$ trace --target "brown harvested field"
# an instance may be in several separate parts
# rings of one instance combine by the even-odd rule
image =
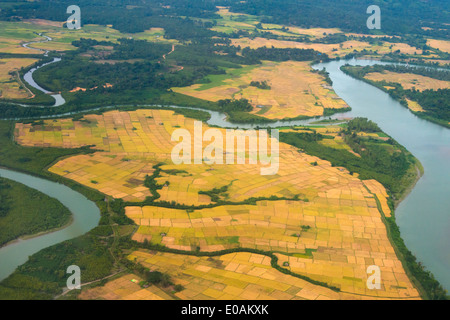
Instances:
[[[415,54],[413,53],[421,54],[423,50],[420,50],[403,43],[389,43],[385,42],[381,45],[372,45],[367,42],[352,40],[346,41],[341,44],[339,44],[304,43],[300,42],[277,40],[256,37],[255,39],[244,38],[232,39],[232,44],[236,46],[241,46],[241,48],[249,47],[253,49],[263,47],[290,48],[309,49],[313,49],[331,56],[342,56],[355,51],[360,51],[364,49],[378,52],[378,54],[383,54],[400,50],[401,53],[408,54]]]
[[[449,82],[411,73],[397,73],[389,71],[385,71],[382,73],[377,72],[373,73],[369,73],[365,75],[365,78],[375,81],[385,81],[390,82],[397,83],[401,84],[403,88],[407,90],[414,88],[417,90],[421,91],[429,89],[435,90],[440,89],[446,89],[450,88]]]
[[[266,61],[260,66],[251,69],[237,76],[232,75],[220,82],[215,86],[208,84],[204,87],[198,84],[181,88],[173,88],[174,91],[206,100],[215,101],[222,99],[237,98],[247,98],[254,107],[253,113],[271,119],[294,118],[300,116],[315,116],[322,115],[325,108],[337,109],[349,107],[346,103],[336,95],[331,87],[326,84],[323,76],[313,72],[308,62],[298,62],[290,61],[278,63]],[[266,81],[271,86],[270,90],[250,86],[251,81]]]
[[[440,50],[444,52],[450,53],[450,41],[446,40],[440,40],[432,39],[428,39],[427,41],[427,45],[433,48],[439,49]]]
[[[15,99],[30,98],[30,92],[25,89],[21,84],[16,72],[21,68],[31,65],[37,61],[37,59],[25,58],[9,58],[5,59],[0,59],[0,98],[7,99]],[[16,73],[12,76],[8,73],[12,71]]]
[[[368,296],[363,293],[355,294],[348,292],[336,292],[328,288],[312,284],[308,281],[284,274],[270,266],[270,258],[264,255],[249,253],[235,253],[214,257],[200,257],[180,255],[176,254],[151,252],[140,250],[132,253],[128,258],[133,261],[137,261],[151,270],[156,270],[169,274],[174,283],[182,285],[185,289],[180,292],[173,294],[178,298],[184,300],[196,300],[209,299],[224,300],[228,299],[239,300],[334,300],[344,299],[346,300],[387,299],[383,296],[377,296],[375,292]],[[386,298],[399,299],[418,299],[414,296],[397,296],[393,294]]]
[[[87,300],[167,300],[172,298],[172,297],[154,285],[147,288],[142,288],[139,284],[143,279],[133,274],[128,274],[117,279],[109,281],[103,286],[92,288],[82,288],[81,292],[78,296],[78,299]]]

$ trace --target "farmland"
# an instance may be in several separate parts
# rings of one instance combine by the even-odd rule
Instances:
[[[301,300],[445,299],[449,296],[430,271],[448,283],[448,277],[438,270],[445,255],[446,221],[441,178],[446,177],[447,139],[445,128],[437,128],[415,116],[450,126],[448,73],[432,66],[446,65],[450,58],[444,12],[435,4],[412,0],[408,11],[400,1],[394,9],[383,7],[382,30],[366,30],[366,12],[352,1],[337,7],[331,0],[301,1],[227,0],[224,8],[211,1],[120,1],[78,0],[82,11],[82,29],[69,30],[66,25],[66,0],[8,1],[0,3],[0,118],[16,120],[0,120],[0,166],[63,184],[84,196],[97,207],[100,216],[85,234],[47,247],[24,258],[25,264],[12,264],[16,271],[0,282],[0,298],[17,299],[193,300],[210,299],[264,300]],[[46,198],[0,180],[0,243],[62,226],[69,213]],[[38,65],[55,60],[32,75],[40,86],[65,98],[62,105],[50,107],[51,96],[26,86],[21,78],[32,64]],[[67,265],[78,265],[82,271],[82,290],[66,290]],[[253,140],[238,128],[264,129],[267,124],[280,131],[267,129],[269,141]],[[381,288],[369,288],[371,266],[381,270]],[[421,181],[427,192],[409,193],[426,169],[427,177]],[[353,118],[332,119],[332,115],[350,110]],[[384,92],[348,77],[344,73],[380,88]],[[404,111],[388,94],[415,113]],[[245,142],[244,149],[235,148],[235,142]],[[374,60],[386,61],[387,65],[372,65]],[[269,175],[262,173],[270,167],[277,169]],[[269,149],[270,156],[264,157],[262,147]],[[364,66],[354,66],[362,57]],[[176,164],[182,153],[184,162]]]
[[[427,45],[433,48],[439,49],[441,51],[448,53],[450,53],[450,41],[446,40],[440,40],[432,39],[428,39],[427,41]]]
[[[241,69],[227,69],[227,75],[210,76],[211,83],[201,84],[195,84],[189,87],[175,88],[173,90],[180,93],[211,101],[215,101],[232,98],[237,99],[246,98],[254,108],[253,113],[270,119],[294,118],[301,116],[309,117],[323,115],[325,109],[337,109],[349,107],[346,103],[336,95],[332,89],[324,80],[323,76],[314,72],[307,62],[297,62],[291,61],[278,63],[266,61],[260,66],[252,66]],[[266,81],[271,89],[262,89],[249,85],[254,81]]]
[[[219,9],[218,13],[222,18],[217,20],[217,24],[210,30],[227,33],[242,31],[246,31],[250,32],[254,31],[257,26],[260,22],[260,17],[252,15],[230,12],[228,8],[224,7],[218,7]],[[294,38],[306,37],[312,40],[323,38],[326,34],[332,34],[341,33],[342,31],[337,28],[303,28],[292,26],[288,28],[285,26],[277,24],[261,23],[260,28],[266,32],[271,34],[296,39]]]

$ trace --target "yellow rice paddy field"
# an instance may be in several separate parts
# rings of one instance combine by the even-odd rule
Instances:
[[[429,89],[435,90],[440,89],[445,89],[449,88],[449,84],[447,81],[439,80],[424,76],[410,73],[398,73],[389,71],[385,71],[382,73],[377,72],[373,73],[369,73],[365,75],[365,78],[375,81],[383,81],[398,83],[406,90],[414,88],[417,90],[421,91]]]
[[[253,49],[263,47],[289,48],[308,49],[313,49],[323,53],[325,53],[332,57],[342,56],[355,51],[361,51],[364,49],[373,51],[377,51],[378,54],[384,54],[400,50],[401,53],[408,54],[421,54],[422,51],[403,43],[389,43],[385,42],[379,45],[372,45],[367,42],[355,40],[346,41],[341,44],[304,43],[301,42],[278,40],[257,37],[253,39],[246,38],[232,39],[232,45],[239,46],[242,48],[249,47]]]
[[[409,99],[406,99],[408,108],[415,112],[425,112],[425,110],[416,102]]]
[[[31,65],[37,61],[37,59],[25,58],[7,58],[3,59],[0,59],[0,98],[9,99],[14,99],[29,98],[31,93],[23,87],[18,79],[17,72],[20,68],[25,67]],[[10,75],[10,72],[14,72],[14,75]]]
[[[174,249],[191,251],[198,247],[203,251],[216,251],[234,247],[251,248],[268,251],[279,252],[279,265],[284,266],[287,261],[290,270],[313,279],[327,283],[340,288],[343,292],[367,296],[399,298],[419,298],[418,293],[409,280],[387,236],[386,229],[372,194],[376,194],[381,199],[386,190],[380,190],[381,185],[375,181],[364,181],[370,191],[353,189],[351,195],[338,194],[337,190],[308,202],[298,201],[260,201],[255,205],[222,206],[188,212],[181,210],[152,207],[126,207],[126,214],[141,226],[133,238],[138,241],[146,240],[152,243],[161,244]],[[369,265],[380,266],[383,276],[383,286],[381,290],[369,290],[366,286],[367,275],[366,270]],[[389,214],[387,203],[383,201],[382,208]]]
[[[207,204],[211,202],[208,196],[199,194],[199,191],[207,191],[217,187],[228,186],[228,201],[244,201],[251,197],[269,197],[273,195],[280,197],[292,197],[298,193],[308,197],[315,197],[318,191],[312,185],[339,188],[348,183],[349,179],[359,181],[348,174],[346,170],[332,167],[328,162],[315,157],[299,153],[297,149],[285,144],[280,144],[279,170],[277,175],[260,175],[260,169],[268,165],[254,164],[219,164],[209,165],[205,163],[194,165],[185,164],[177,165],[172,164],[170,153],[177,142],[171,141],[171,133],[178,127],[186,128],[193,132],[194,121],[167,110],[139,110],[128,112],[111,111],[100,115],[86,115],[82,122],[69,119],[45,120],[43,125],[17,124],[15,132],[16,142],[26,146],[33,146],[75,148],[88,145],[97,150],[95,154],[79,155],[61,160],[48,170],[79,182],[116,198],[133,201],[142,201],[151,193],[142,185],[146,175],[151,175],[154,165],[160,162],[166,163],[161,168],[165,170],[184,170],[189,174],[163,174],[156,181],[161,184],[170,183],[159,190],[161,199],[191,205]],[[316,161],[319,165],[314,167],[310,164]],[[204,124],[203,131],[209,128]],[[225,158],[227,153],[222,150]]]
[[[193,132],[194,120],[167,110],[146,110],[126,111],[112,111],[99,115],[87,115],[79,121],[68,119],[45,120],[41,123],[16,124],[15,139],[20,145],[74,148],[88,145],[97,150],[94,154],[72,156],[61,160],[48,169],[52,172],[75,181],[113,197],[131,201],[141,201],[151,194],[143,184],[145,177],[153,172],[153,165],[164,162],[162,175],[156,181],[164,186],[159,192],[162,200],[191,205],[208,204],[212,202],[210,197],[198,192],[228,186],[228,190],[219,196],[224,200],[238,202],[253,197],[285,197],[293,200],[261,200],[254,204],[226,205],[189,211],[151,206],[126,206],[126,214],[140,226],[133,236],[134,240],[162,244],[174,249],[212,251],[238,247],[280,252],[280,266],[287,262],[290,269],[300,274],[341,288],[343,292],[337,293],[290,276],[283,275],[270,267],[270,263],[264,256],[241,253],[214,258],[199,258],[159,253],[133,253],[129,259],[137,259],[152,268],[169,272],[175,283],[183,285],[186,289],[176,294],[180,298],[262,299],[267,298],[284,299],[305,298],[312,299],[333,298],[418,298],[418,294],[406,276],[404,270],[389,241],[374,195],[379,199],[383,213],[389,215],[386,190],[376,181],[362,181],[343,168],[333,167],[329,162],[304,154],[294,147],[280,143],[279,169],[276,175],[264,176],[260,174],[261,164],[214,164],[176,165],[171,162],[170,153],[176,142],[171,141],[171,133],[178,128],[185,128]],[[97,289],[90,297],[106,298],[119,296],[123,298],[138,296],[150,299],[161,297],[161,292],[143,292],[126,281]],[[367,278],[366,267],[374,263],[382,268],[383,290],[367,290],[364,285]],[[338,127],[323,129],[337,136]],[[224,267],[213,267],[221,260]],[[219,154],[227,155],[224,150],[218,149]],[[229,295],[218,295],[218,291]],[[203,125],[203,132],[209,128]]]
[[[349,106],[334,93],[333,89],[325,83],[323,76],[312,72],[310,65],[306,62],[287,61],[279,63],[273,62],[265,62],[260,66],[252,68],[247,71],[236,76],[231,75],[214,86],[210,85],[204,86],[197,84],[188,87],[178,88],[173,88],[174,91],[206,100],[215,101],[232,98],[247,98],[254,108],[253,113],[271,119],[293,118],[299,116],[315,116],[322,115],[325,108],[344,108]],[[251,81],[265,81],[271,86],[270,90],[250,86]]]

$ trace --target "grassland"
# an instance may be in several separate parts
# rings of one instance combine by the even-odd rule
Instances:
[[[211,82],[204,84],[197,84],[187,87],[172,89],[176,92],[211,101],[215,101],[232,98],[237,99],[245,98],[253,105],[254,109],[252,113],[269,119],[276,119],[293,118],[301,116],[310,117],[324,115],[324,109],[335,109],[348,108],[347,104],[335,94],[331,87],[324,81],[324,77],[314,72],[307,62],[298,62],[290,61],[278,63],[266,61],[260,66],[251,66],[240,69],[227,69],[227,74],[207,77]],[[271,89],[262,89],[249,85],[253,81],[266,81]]]

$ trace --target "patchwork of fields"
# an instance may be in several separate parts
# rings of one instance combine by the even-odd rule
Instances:
[[[349,40],[339,44],[307,43],[291,41],[279,40],[256,37],[253,39],[246,38],[232,39],[232,44],[235,46],[239,46],[242,48],[248,47],[252,49],[263,47],[288,48],[309,49],[313,49],[327,54],[331,57],[344,56],[355,51],[363,51],[361,50],[375,51],[379,54],[385,54],[399,50],[402,54],[422,54],[422,50],[410,46],[404,43],[393,43],[383,42],[377,45],[372,45],[367,42],[355,40]]]
[[[110,111],[100,115],[86,115],[82,120],[59,119],[16,125],[15,138],[20,145],[75,148],[88,145],[98,151],[92,154],[69,157],[54,164],[48,170],[114,197],[132,201],[141,201],[152,194],[144,184],[145,176],[153,174],[155,164],[165,163],[156,181],[162,188],[157,192],[162,196],[151,206],[126,206],[126,215],[135,221],[139,228],[132,239],[163,245],[173,249],[187,250],[216,251],[231,248],[250,248],[278,253],[279,265],[297,273],[342,289],[339,294],[272,269],[267,257],[242,253],[221,256],[212,260],[220,260],[225,266],[214,269],[210,258],[200,258],[164,253],[133,253],[129,259],[136,258],[151,269],[168,271],[172,279],[188,288],[176,294],[181,298],[194,298],[215,297],[221,289],[211,290],[211,281],[215,278],[215,286],[224,290],[218,298],[327,298],[362,298],[366,297],[403,298],[419,298],[418,293],[409,280],[389,240],[382,216],[390,216],[385,188],[374,180],[362,181],[343,168],[334,167],[328,162],[306,154],[291,146],[281,143],[279,172],[272,176],[261,176],[258,164],[220,165],[216,164],[174,165],[170,159],[170,153],[176,142],[171,141],[171,133],[178,128],[185,128],[193,132],[194,120],[167,110],[146,110],[126,111]],[[189,210],[158,207],[158,200],[190,205],[214,204],[215,200],[205,192],[222,187],[227,191],[217,193],[218,198],[231,204]],[[367,267],[373,264],[379,265],[383,275],[383,286],[381,290],[368,290],[365,285]],[[117,287],[113,283],[85,294],[90,297],[112,297]],[[131,296],[140,288],[128,288],[126,282],[117,284],[118,295],[123,298]],[[252,197],[262,197],[267,199],[248,204],[239,204]],[[159,293],[140,292],[147,298],[161,297]],[[338,127],[327,129],[338,137]],[[380,202],[380,213],[374,194]],[[229,287],[229,295],[222,294]],[[128,289],[121,291],[123,285]]]

